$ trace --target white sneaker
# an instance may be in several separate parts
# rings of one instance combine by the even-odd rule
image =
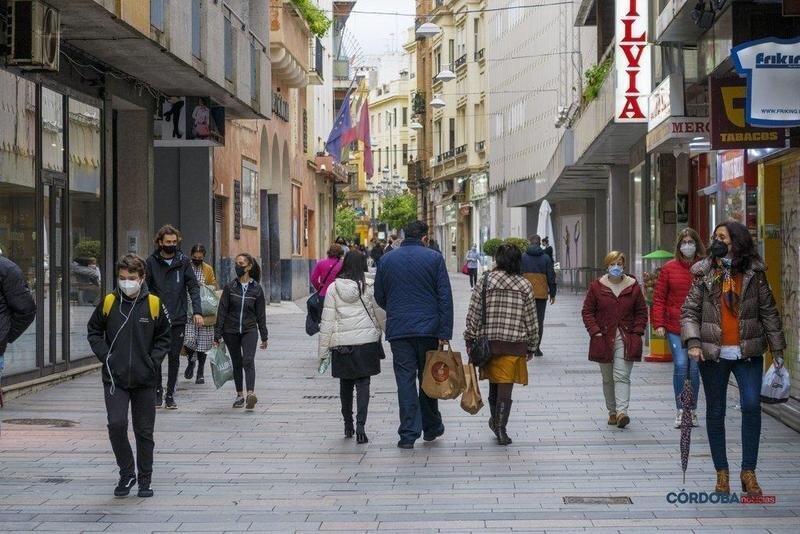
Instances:
[[[698,417],[697,414],[696,410],[693,410],[691,416],[692,414],[691,420],[692,418],[692,426],[695,427],[699,427]]]
[[[674,423],[674,428],[680,428],[683,411],[682,409],[678,409],[676,417]]]

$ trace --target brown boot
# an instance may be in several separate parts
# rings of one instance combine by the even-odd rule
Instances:
[[[749,496],[762,496],[762,490],[759,485],[754,470],[742,470],[740,476],[742,487],[742,491]]]
[[[617,424],[617,417],[616,413],[612,414],[609,414],[607,424],[609,425],[616,426]]]
[[[729,471],[727,470],[717,470],[717,479],[715,488],[714,492],[724,494],[730,494]]]

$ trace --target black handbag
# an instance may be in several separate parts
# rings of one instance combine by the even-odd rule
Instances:
[[[476,367],[481,368],[487,365],[492,356],[489,338],[483,333],[469,346],[469,362]],[[483,284],[481,294],[481,318],[479,331],[483,332],[486,325],[486,291],[488,283],[488,271],[483,276]]]
[[[315,291],[307,300],[307,312],[305,326],[306,335],[312,336],[319,333],[322,313],[323,300],[319,294],[319,291]],[[323,282],[327,282],[329,276],[338,263],[332,266],[327,273]]]

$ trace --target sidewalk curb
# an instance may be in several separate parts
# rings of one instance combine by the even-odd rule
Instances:
[[[3,401],[8,401],[30,393],[34,393],[76,378],[101,368],[102,364],[100,362],[88,365],[54,374],[41,377],[7,386],[2,388],[3,396]]]

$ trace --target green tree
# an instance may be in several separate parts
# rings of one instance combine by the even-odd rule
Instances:
[[[406,193],[401,195],[389,197],[384,200],[381,213],[379,220],[384,223],[391,229],[399,229],[403,228],[409,223],[413,221],[417,218],[417,207],[416,198],[414,195]]]
[[[337,209],[335,229],[336,237],[342,237],[346,239],[352,239],[355,234],[357,214],[353,208],[349,206],[341,206]]]

